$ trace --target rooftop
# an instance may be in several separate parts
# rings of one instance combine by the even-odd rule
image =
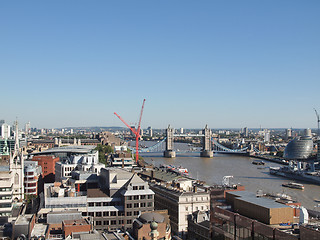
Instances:
[[[236,191],[232,192],[228,192],[226,193],[234,196],[239,198],[238,199],[248,202],[249,202],[258,206],[271,209],[274,208],[290,208],[290,207],[280,203],[276,202],[273,200],[268,198],[262,197],[257,197],[255,193],[250,192],[246,191]]]
[[[33,153],[29,154],[32,155],[47,155],[57,153],[66,153],[83,154],[87,154],[93,151],[96,147],[97,146],[91,145],[82,145],[80,146],[74,146],[58,147],[52,148],[41,152]]]
[[[99,189],[95,188],[97,189],[88,189],[87,192],[87,197],[90,198],[94,198],[105,197],[109,197],[108,195]]]

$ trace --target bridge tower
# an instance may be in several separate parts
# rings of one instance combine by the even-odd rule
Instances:
[[[172,158],[176,157],[176,153],[173,149],[174,131],[174,129],[169,125],[167,129],[166,130],[166,150],[164,152],[164,157],[168,158]]]
[[[213,157],[212,143],[211,137],[212,135],[211,129],[209,129],[207,124],[203,130],[203,135],[204,133],[202,144],[203,144],[202,148],[203,147],[200,154],[201,157],[206,157],[210,158]]]

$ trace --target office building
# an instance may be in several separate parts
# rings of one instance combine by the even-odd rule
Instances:
[[[32,161],[25,161],[24,164],[24,176],[25,174],[24,181],[24,193],[27,195],[38,195],[39,187],[41,187],[41,184],[43,184],[41,174],[42,174],[42,170],[41,166],[38,165],[38,162]]]
[[[1,138],[7,139],[11,136],[11,132],[10,132],[11,130],[10,125],[9,125],[6,123],[2,123],[0,126],[0,130]]]
[[[38,164],[42,169],[42,173],[43,181],[46,183],[53,183],[55,180],[55,166],[58,161],[59,163],[59,157],[55,157],[52,155],[37,155],[32,157],[32,161],[36,161]]]
[[[172,233],[181,237],[185,237],[187,232],[188,224],[188,216],[194,212],[199,210],[204,211],[208,211],[210,207],[210,197],[208,192],[200,189],[198,191],[197,187],[193,187],[191,181],[183,180],[183,182],[176,182],[173,187],[162,184],[158,184],[150,183],[150,188],[155,194],[155,209],[160,210],[167,209],[170,216],[170,220],[172,229]]]

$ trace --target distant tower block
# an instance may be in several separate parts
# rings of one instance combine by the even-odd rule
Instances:
[[[169,126],[171,125],[169,125],[166,131],[166,136],[167,134],[166,141],[166,150],[164,152],[164,157],[168,158],[172,158],[176,157],[176,153],[173,149],[174,129]]]
[[[203,140],[203,146],[202,150],[200,154],[201,157],[206,157],[210,158],[213,157],[212,143],[211,138],[212,133],[210,129],[209,130],[207,124],[203,130],[203,135],[204,133]]]

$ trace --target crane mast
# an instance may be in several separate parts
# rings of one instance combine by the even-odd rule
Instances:
[[[127,124],[123,118],[115,112],[114,113],[132,132],[135,136],[136,148],[136,163],[138,163],[139,158],[139,154],[138,150],[139,146],[139,139],[141,135],[140,136],[141,122],[142,116],[144,108],[145,100],[144,98],[143,102],[139,118],[139,121],[138,126],[136,130],[132,128],[129,124]]]
[[[317,122],[318,132],[317,131],[318,137],[317,137],[319,141],[319,134],[320,136],[319,132],[320,134],[319,130],[319,126],[320,122],[319,115],[316,109],[314,108],[315,113],[317,118]]]

